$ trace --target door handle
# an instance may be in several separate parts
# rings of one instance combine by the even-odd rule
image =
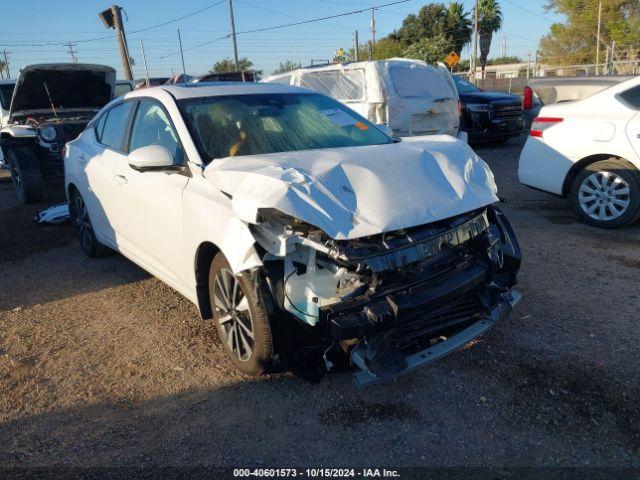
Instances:
[[[127,184],[128,182],[128,181],[125,175],[117,174],[116,173],[115,177],[118,182],[123,184]]]

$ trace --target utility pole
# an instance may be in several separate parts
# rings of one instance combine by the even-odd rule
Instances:
[[[182,64],[183,72],[183,83],[186,83],[186,72],[184,59],[183,50],[181,39],[180,29],[178,27],[177,32],[178,30],[178,35],[180,51]]]
[[[373,6],[371,9],[371,22],[370,20],[371,36],[372,40],[371,41],[371,45],[369,57],[369,60],[373,60],[374,52],[374,47],[376,39],[375,38],[376,33],[375,26],[375,9]]]
[[[359,62],[359,42],[358,31],[356,30],[354,34],[354,38],[355,48],[354,50],[355,54],[355,61],[358,62]]]
[[[129,80],[133,79],[129,54],[123,24],[122,25],[121,7],[112,4],[111,8],[113,12],[114,22],[114,26],[119,44],[120,55],[124,70],[125,79]]]
[[[11,53],[4,50],[3,49],[4,62],[5,64],[6,78],[9,79],[11,78],[10,73],[9,64],[8,53]]]
[[[131,61],[126,40],[124,29],[122,22],[121,12],[122,8],[116,5],[112,5],[110,8],[99,13],[99,17],[106,28],[114,28],[119,46],[119,51],[124,71],[125,77],[128,81],[133,79],[131,68]]]
[[[476,65],[477,59],[478,37],[478,0],[475,0],[474,5],[474,10],[473,43],[473,49],[472,56],[470,64],[471,70],[471,80],[474,85],[476,82]]]
[[[78,52],[72,49],[76,45],[71,42],[69,42],[65,45],[68,47],[67,52],[71,57],[73,63],[77,63],[77,57],[74,55]]]
[[[506,58],[507,44],[506,35],[503,35],[502,40],[501,56],[504,58],[505,56]]]
[[[599,75],[599,62],[600,44],[601,22],[601,1],[599,1],[598,8],[597,34],[596,57],[595,76]]]
[[[610,66],[609,73],[610,75],[614,74],[615,66],[615,48],[616,44],[615,40],[611,42]]]
[[[239,70],[238,52],[237,47],[237,41],[236,37],[234,17],[232,0],[229,0],[230,21],[231,25],[231,35],[233,43],[233,49],[235,66],[236,70]]]
[[[149,86],[149,77],[148,68],[144,47],[143,42],[144,41],[140,40],[141,49],[142,53],[145,70],[145,82],[148,89]]]
[[[530,69],[531,57],[531,53],[529,50],[528,54],[527,67],[527,79],[531,78],[530,77]]]

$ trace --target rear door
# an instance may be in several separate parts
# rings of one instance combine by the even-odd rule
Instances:
[[[408,62],[399,62],[391,65],[388,70],[387,82],[391,83],[386,90],[393,94],[389,95],[389,125],[397,135],[415,135],[448,134],[457,137],[459,126],[457,92],[452,84],[442,72],[435,68],[424,65]]]
[[[624,103],[628,107],[636,111],[637,112],[626,125],[626,134],[637,156],[636,161],[640,161],[640,85],[638,85],[620,93],[617,95],[618,99]]]
[[[126,159],[124,148],[125,134],[135,102],[127,101],[118,104],[103,113],[95,124],[93,135],[90,131],[86,141],[70,144],[77,147],[79,151],[73,153],[76,170],[75,174],[76,184],[89,210],[95,233],[102,242],[118,248],[118,237],[113,220],[118,208],[113,189],[113,180],[116,167],[119,161]]]

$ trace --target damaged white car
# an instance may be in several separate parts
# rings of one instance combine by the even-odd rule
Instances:
[[[114,100],[97,115],[79,137],[68,144],[65,160],[66,184],[72,214],[83,251],[94,257],[115,249],[178,290],[197,305],[203,318],[215,320],[223,346],[238,370],[255,376],[280,367],[326,370],[347,355],[358,370],[354,377],[360,386],[403,373],[455,351],[508,315],[519,296],[514,290],[522,254],[508,221],[494,204],[498,201],[493,175],[486,164],[464,143],[450,136],[411,137],[398,142],[359,115],[329,97],[299,88],[274,84],[197,84],[141,89]]]

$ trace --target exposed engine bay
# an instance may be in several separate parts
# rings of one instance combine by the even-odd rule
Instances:
[[[21,145],[36,145],[41,148],[36,150],[41,161],[42,174],[52,176],[60,176],[64,175],[63,166],[62,152],[66,143],[74,139],[83,131],[95,112],[90,112],[80,115],[76,113],[72,115],[42,115],[26,116],[22,118],[15,118],[13,128],[26,127],[20,131],[20,135],[12,139],[6,139],[4,144],[8,146]]]
[[[280,312],[304,326],[300,330],[308,333],[305,348],[321,352],[328,370],[333,366],[327,355],[331,350],[345,351],[360,370],[356,375],[356,383],[364,385],[399,374],[452,352],[490,328],[498,319],[505,317],[520,297],[510,289],[515,285],[521,259],[520,249],[509,223],[498,208],[490,206],[433,223],[356,239],[334,240],[316,228],[273,209],[261,209],[259,222],[251,227],[257,242],[264,250],[263,263],[274,300]]]

